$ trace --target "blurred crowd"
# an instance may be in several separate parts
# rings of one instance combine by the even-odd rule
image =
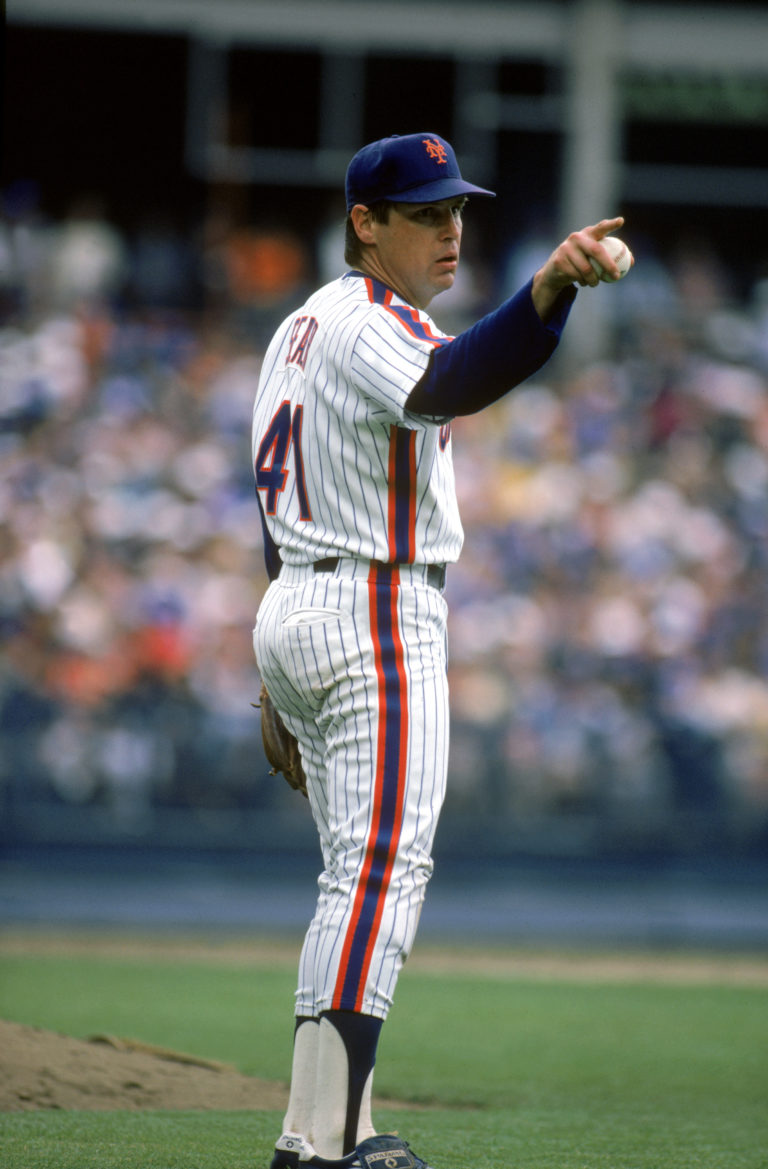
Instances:
[[[452,713],[449,814],[474,815],[515,831],[586,832],[590,846],[687,849],[768,846],[768,626],[765,622],[768,562],[768,279],[736,292],[713,250],[699,244],[664,260],[639,242],[636,269],[622,285],[582,295],[604,297],[610,345],[602,358],[577,368],[559,356],[536,378],[493,408],[453,424],[454,456],[467,544],[448,581]],[[117,832],[148,833],[160,808],[236,824],[239,814],[273,807],[285,794],[267,774],[254,710],[259,688],[249,632],[266,584],[250,457],[251,405],[264,346],[276,323],[314,281],[335,275],[342,261],[337,224],[311,242],[283,231],[239,227],[216,215],[192,236],[156,221],[124,234],[91,202],[55,223],[7,200],[0,226],[0,714],[3,835],[12,840],[74,807]],[[513,241],[500,271],[470,260],[440,324],[455,330],[503,292],[525,258]]]

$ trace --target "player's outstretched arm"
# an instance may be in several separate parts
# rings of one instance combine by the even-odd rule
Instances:
[[[599,282],[598,276],[589,259],[593,258],[617,280],[621,274],[612,256],[600,241],[623,225],[624,217],[614,217],[573,232],[556,248],[542,267],[534,276],[531,294],[536,312],[543,321],[547,321],[563,288],[573,284],[595,287]]]
[[[474,413],[495,401],[541,368],[555,349],[577,291],[577,286],[595,286],[602,280],[618,280],[622,274],[614,253],[602,241],[625,222],[623,217],[613,217],[572,233],[557,247],[545,263],[523,289],[431,355],[428,368],[405,403],[409,411],[436,419]],[[627,249],[620,245],[626,259],[633,261]]]
[[[409,411],[435,419],[441,419],[475,413],[495,401],[541,368],[556,348],[576,293],[573,282],[560,289],[546,321],[542,320],[535,309],[532,297],[532,279],[525,286],[496,309],[462,332],[451,341],[433,351],[426,371],[409,396],[406,406]]]

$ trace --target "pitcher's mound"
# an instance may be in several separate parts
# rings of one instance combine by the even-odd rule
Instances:
[[[30,1026],[0,1020],[0,1112],[44,1109],[101,1110],[147,1109],[170,1110],[285,1110],[288,1096],[287,1086],[243,1075],[233,1067],[126,1040],[103,1036],[80,1040]]]

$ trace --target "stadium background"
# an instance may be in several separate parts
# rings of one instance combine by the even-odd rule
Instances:
[[[252,922],[280,872],[302,876],[316,867],[315,836],[304,805],[267,771],[259,740],[250,628],[265,583],[249,458],[250,405],[261,352],[275,324],[312,283],[340,272],[343,166],[362,140],[396,131],[433,128],[455,142],[465,172],[500,195],[467,221],[462,279],[433,309],[440,325],[455,331],[520,284],[565,231],[617,211],[639,263],[625,284],[579,297],[566,345],[540,377],[491,411],[457,424],[455,448],[467,547],[449,582],[453,724],[450,789],[437,848],[444,928],[482,919],[480,891],[497,890],[488,928],[520,927],[590,935],[583,908],[620,889],[593,930],[627,937],[633,907],[641,938],[765,943],[768,848],[768,629],[765,624],[768,496],[768,16],[762,4],[458,3],[150,0],[7,0],[0,245],[0,736],[0,838],[6,919]],[[274,921],[301,920],[306,904],[273,888],[266,899]],[[707,893],[701,917],[688,897]]]

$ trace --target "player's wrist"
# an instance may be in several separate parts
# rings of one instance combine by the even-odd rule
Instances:
[[[531,285],[531,298],[537,313],[543,322],[547,323],[551,316],[564,289],[570,287],[573,282],[567,277],[556,272],[551,265],[546,265],[535,273]]]

